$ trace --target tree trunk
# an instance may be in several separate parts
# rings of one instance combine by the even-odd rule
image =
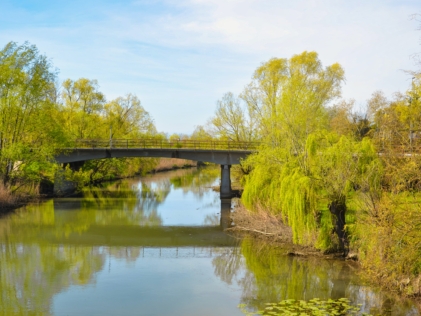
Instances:
[[[341,251],[343,251],[344,256],[346,256],[349,249],[348,250],[349,245],[348,238],[347,234],[345,230],[345,220],[346,206],[345,201],[339,200],[335,200],[337,201],[332,201],[328,206],[331,213],[336,216],[335,231],[339,240],[339,247]]]

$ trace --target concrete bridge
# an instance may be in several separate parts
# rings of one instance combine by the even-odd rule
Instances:
[[[232,198],[232,193],[230,175],[230,171],[231,165],[239,164],[241,160],[257,150],[259,143],[255,142],[215,141],[189,140],[178,140],[174,141],[163,139],[112,139],[110,140],[77,140],[72,147],[62,149],[56,154],[55,159],[58,163],[68,164],[74,170],[79,169],[86,160],[98,159],[136,157],[175,158],[219,164],[221,167],[221,175],[220,198]],[[57,182],[62,184],[55,187],[55,192],[65,191],[69,184],[59,180]]]

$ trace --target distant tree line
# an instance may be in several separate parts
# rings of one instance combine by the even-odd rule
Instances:
[[[52,158],[56,150],[70,146],[78,139],[136,138],[145,137],[166,137],[157,133],[153,120],[141,104],[137,96],[130,94],[108,101],[100,90],[97,81],[84,78],[76,80],[67,79],[61,84],[57,82],[57,72],[45,55],[40,54],[36,46],[25,43],[21,45],[10,41],[0,52],[0,178],[3,185],[12,190],[18,190],[23,187],[36,186],[42,180],[53,181],[55,169],[59,168]],[[97,181],[118,176],[132,175],[143,170],[150,170],[157,161],[148,159],[116,159],[89,161],[75,178],[84,183]]]

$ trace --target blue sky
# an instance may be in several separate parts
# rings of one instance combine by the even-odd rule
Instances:
[[[38,47],[41,53],[47,55],[59,70],[59,80],[82,78],[97,79],[101,90],[109,100],[130,93],[136,94],[153,118],[159,131],[170,133],[191,133],[195,126],[204,124],[214,112],[217,100],[228,90],[238,95],[250,81],[253,71],[263,62],[273,57],[288,58],[305,50],[318,52],[324,66],[338,61],[345,69],[346,81],[343,87],[343,98],[355,98],[357,107],[362,108],[375,90],[382,90],[389,96],[398,91],[406,91],[412,79],[402,70],[417,70],[417,66],[410,56],[421,51],[419,24],[410,18],[411,14],[421,13],[421,6],[419,0],[244,0],[140,0],[128,1],[106,0],[74,0],[70,1],[52,0],[0,0],[0,48],[10,41],[21,43],[28,41]]]

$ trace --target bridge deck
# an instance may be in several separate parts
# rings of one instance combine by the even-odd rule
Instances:
[[[74,147],[64,148],[59,151],[55,158],[58,163],[69,163],[97,159],[113,158],[134,157],[150,157],[177,158],[197,161],[210,162],[222,165],[226,165],[239,164],[241,159],[257,150],[259,143],[257,142],[206,141],[182,140],[174,141],[155,139],[136,139],[116,140],[79,140],[74,143]]]
[[[130,148],[167,149],[191,149],[214,150],[256,150],[261,142],[235,141],[207,140],[173,140],[149,138],[142,138],[140,139],[120,139],[98,140],[80,139],[75,141],[72,148]]]

